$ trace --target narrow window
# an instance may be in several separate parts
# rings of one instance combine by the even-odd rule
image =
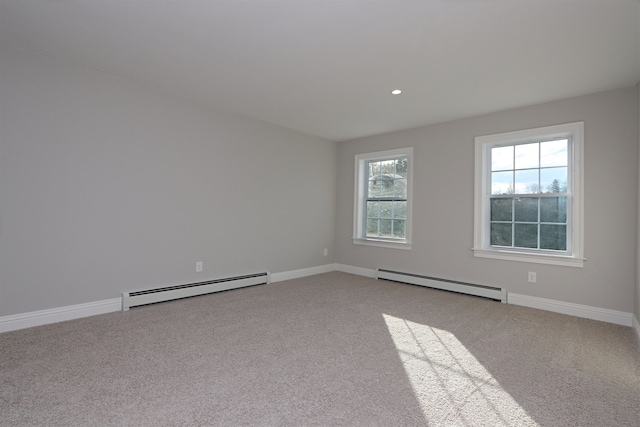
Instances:
[[[410,249],[410,217],[411,161],[412,149],[406,149],[356,155],[356,195],[354,219],[354,243],[361,244],[370,244],[378,246],[400,247],[406,249]]]

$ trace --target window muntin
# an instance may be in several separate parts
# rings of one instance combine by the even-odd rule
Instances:
[[[412,148],[404,148],[356,155],[355,178],[354,231],[353,243],[406,249],[411,249],[411,200]]]
[[[476,162],[474,212],[474,255],[480,257],[571,266],[583,266],[583,155],[583,122],[485,136],[476,138]]]

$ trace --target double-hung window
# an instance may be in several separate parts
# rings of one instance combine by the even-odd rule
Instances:
[[[355,176],[355,185],[356,197],[354,211],[354,243],[410,249],[411,224],[410,220],[412,148],[356,155]]]
[[[476,138],[476,184],[474,254],[481,257],[576,266],[582,266],[582,167],[583,123],[568,124]]]

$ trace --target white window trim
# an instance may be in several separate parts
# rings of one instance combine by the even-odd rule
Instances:
[[[585,260],[583,256],[584,214],[583,189],[584,185],[583,168],[584,133],[584,122],[579,122],[572,123],[478,137],[475,138],[475,180],[474,203],[474,256],[478,257],[576,267],[582,267]],[[546,253],[534,253],[510,248],[506,249],[491,248],[489,244],[489,229],[487,225],[489,217],[489,206],[488,199],[490,180],[490,173],[487,168],[489,151],[488,147],[498,144],[524,142],[528,140],[568,136],[572,137],[571,175],[573,208],[571,212],[571,241],[572,255],[558,255]]]
[[[353,244],[381,247],[408,250],[412,250],[412,208],[413,168],[413,147],[360,154],[355,155],[355,165],[354,172],[355,176],[354,191],[355,192],[354,203],[353,236]],[[369,161],[386,159],[407,156],[408,163],[407,186],[407,216],[405,226],[405,239],[400,241],[395,239],[391,240],[369,238],[365,237],[364,226],[364,210],[366,171],[364,165]]]

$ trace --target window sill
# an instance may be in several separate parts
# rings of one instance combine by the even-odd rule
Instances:
[[[501,260],[525,262],[545,264],[582,268],[585,258],[547,254],[526,253],[506,250],[492,250],[473,248],[474,256],[476,257],[497,259]]]
[[[411,250],[413,246],[409,243],[403,243],[383,240],[365,239],[357,238],[353,238],[353,243],[359,245],[373,246],[378,247],[398,249],[407,250]]]

